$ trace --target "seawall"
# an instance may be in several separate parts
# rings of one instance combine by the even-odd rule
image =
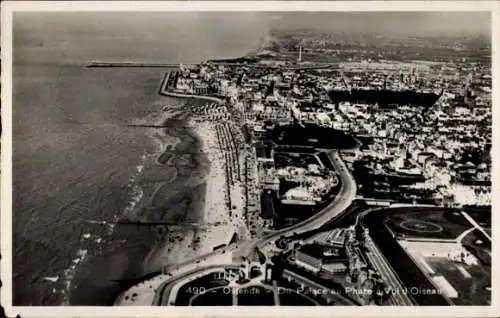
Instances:
[[[202,99],[215,102],[218,103],[222,103],[223,99],[217,97],[211,96],[182,93],[174,92],[168,89],[168,81],[171,74],[171,72],[167,72],[164,76],[160,86],[159,93],[162,95],[171,97],[188,98],[193,98]]]

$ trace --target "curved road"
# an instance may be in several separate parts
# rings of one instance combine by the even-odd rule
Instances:
[[[160,306],[164,304],[168,305],[168,301],[170,294],[171,289],[173,288],[174,284],[181,281],[190,276],[199,272],[214,269],[220,269],[222,266],[226,269],[238,269],[238,266],[232,265],[209,265],[211,266],[206,266],[187,272],[180,276],[171,278],[160,285],[153,301],[153,306]]]

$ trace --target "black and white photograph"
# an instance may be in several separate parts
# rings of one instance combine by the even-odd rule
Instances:
[[[376,316],[401,307],[426,308],[429,317],[451,312],[485,316],[498,315],[498,286],[493,278],[494,178],[494,73],[499,2],[461,2],[454,11],[452,3],[433,6],[433,2],[414,2],[410,9],[395,1],[396,9],[370,1],[343,6],[332,3],[251,3],[195,2],[165,5],[111,2],[105,9],[62,5],[58,3],[2,3],[2,260],[2,305],[12,316],[28,317],[55,307],[64,308],[103,307],[107,314],[118,309],[121,317],[141,314],[124,306],[170,310],[212,306],[197,313],[228,313],[253,314],[252,305],[295,313],[313,313],[313,306],[339,306],[323,310],[324,316],[340,309],[365,315],[379,306]],[[78,316],[91,315],[83,309]]]

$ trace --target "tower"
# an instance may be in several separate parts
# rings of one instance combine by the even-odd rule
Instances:
[[[300,46],[299,49],[299,55],[297,61],[300,62],[301,62],[302,58],[302,46]]]

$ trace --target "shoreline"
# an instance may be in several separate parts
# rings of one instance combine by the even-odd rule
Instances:
[[[151,305],[156,289],[169,277],[164,274],[164,268],[178,264],[203,254],[207,247],[203,246],[196,247],[196,237],[202,237],[203,228],[183,228],[181,223],[181,229],[171,229],[168,233],[164,233],[163,241],[156,241],[142,261],[144,270],[143,275],[121,291],[117,294],[113,302],[114,306],[121,305],[134,304]],[[192,152],[192,143],[200,147],[200,151],[206,143],[189,119],[183,118],[184,124],[170,128],[169,135],[181,140],[173,147],[165,147],[165,152],[160,153],[157,158],[170,151],[172,155],[169,160],[172,163],[159,165],[177,167],[177,155],[171,151],[183,152],[185,151]],[[150,206],[154,205],[155,197],[161,196],[165,188],[169,192],[169,187],[180,188],[185,184],[194,183],[190,168],[187,174],[180,170],[179,178],[170,183],[163,182],[156,187],[155,196],[150,196]],[[205,224],[204,208],[202,204],[191,211],[196,214],[196,220],[201,224]],[[204,167],[198,166],[202,173],[199,182],[204,183],[209,179],[210,171],[214,171],[211,166],[207,172]],[[194,187],[199,188],[202,193],[194,197],[192,201],[199,200],[205,202],[208,192],[203,185],[200,189],[195,183]],[[169,120],[177,123],[180,119],[176,117]],[[190,158],[195,161],[204,160],[201,158]],[[201,240],[198,245],[204,245],[205,240]],[[194,217],[188,215],[184,221]],[[167,124],[169,119],[162,122],[162,124]],[[179,238],[172,241],[172,237]],[[174,206],[178,204],[173,202]]]
[[[160,129],[171,138],[179,140],[167,145],[163,143],[161,152],[157,153],[155,160],[158,169],[175,169],[177,175],[169,180],[156,185],[155,190],[149,199],[149,206],[160,211],[159,219],[178,223],[180,225],[169,228],[165,233],[159,233],[160,241],[156,243],[143,261],[144,272],[154,272],[169,264],[175,264],[194,257],[196,252],[192,247],[197,245],[196,238],[201,230],[194,226],[183,223],[197,223],[202,216],[202,203],[206,191],[203,183],[210,169],[205,155],[201,150],[203,142],[189,123],[190,115],[188,111],[181,111],[169,109],[167,104],[162,112],[175,112],[174,116],[164,115],[156,121],[166,128]],[[184,109],[186,103],[181,103],[181,108]]]
[[[144,260],[145,266],[153,273],[165,267],[181,263],[212,252],[214,247],[229,243],[235,232],[241,239],[248,236],[244,218],[244,186],[240,180],[240,170],[236,168],[235,164],[244,159],[237,150],[237,139],[230,138],[232,127],[230,122],[222,122],[206,120],[190,113],[180,117],[185,121],[182,131],[174,129],[175,133],[169,135],[176,137],[183,136],[182,141],[172,148],[178,151],[192,153],[192,147],[185,147],[195,142],[209,163],[209,168],[202,176],[200,181],[204,192],[197,197],[198,208],[197,221],[200,224],[193,229],[185,228],[181,231],[171,230],[177,236],[182,235],[183,239],[179,241],[169,242],[168,237],[165,245],[157,244]],[[161,273],[154,277],[150,276],[121,292],[115,301],[114,305],[150,305],[154,298],[155,292],[167,277]],[[193,180],[189,178],[184,180],[183,184],[188,183]],[[232,186],[227,186],[230,179]],[[196,153],[192,157],[199,157]]]
[[[111,225],[110,237],[104,240],[107,244],[103,255],[94,257],[74,276],[75,287],[69,293],[69,305],[110,305],[115,301],[115,297],[123,292],[123,287],[128,288],[128,284],[153,275],[154,271],[150,271],[146,263],[158,239],[158,235],[154,228],[136,228],[128,226]],[[127,186],[128,192],[123,210],[115,217],[136,219],[159,218],[152,203],[155,198],[164,196],[167,192],[163,190],[178,178],[179,173],[177,165],[158,164],[157,160],[160,156],[181,142],[177,137],[171,137],[164,128],[146,127],[137,129],[138,134],[145,135],[153,147],[144,151],[136,165],[135,170]],[[183,104],[164,100],[163,104],[169,107],[167,111],[160,111],[161,108],[144,116],[132,118],[126,126],[145,125],[160,126],[164,123],[177,117]],[[90,272],[95,271],[99,264],[107,264],[108,270],[100,274],[96,274],[102,281],[91,282],[86,280],[86,276],[95,277]],[[97,296],[87,295],[87,290],[98,291],[104,294],[110,292],[108,296]]]

